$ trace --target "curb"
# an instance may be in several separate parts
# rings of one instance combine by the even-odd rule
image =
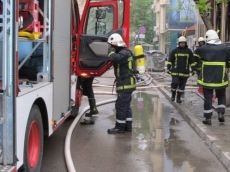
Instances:
[[[183,117],[185,120],[197,133],[208,145],[209,147],[219,160],[227,169],[230,172],[230,152],[223,150],[222,147],[226,144],[222,141],[212,133],[212,131],[207,127],[198,119],[187,109],[185,105],[181,104],[179,105],[176,103],[171,101],[171,94],[165,88],[161,88],[159,87],[158,89],[167,99],[174,107]],[[153,85],[157,85],[158,84],[156,81],[152,80]]]

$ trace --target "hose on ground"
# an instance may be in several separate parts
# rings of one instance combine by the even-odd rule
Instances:
[[[66,165],[67,165],[68,172],[76,172],[76,170],[74,166],[73,161],[71,156],[70,145],[72,133],[73,131],[80,119],[86,111],[87,111],[91,108],[88,106],[85,107],[85,108],[81,110],[81,111],[78,115],[74,120],[68,130],[67,133],[65,141],[65,145],[64,149]],[[116,101],[116,99],[111,99],[109,100],[103,101],[96,104],[96,106],[101,106],[107,104],[112,103]]]

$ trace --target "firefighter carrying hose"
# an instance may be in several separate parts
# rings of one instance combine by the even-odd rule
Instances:
[[[218,100],[218,118],[219,122],[225,122],[224,116],[226,104],[226,88],[228,85],[227,68],[230,68],[230,48],[222,44],[216,31],[212,30],[207,30],[205,37],[206,41],[206,45],[204,45],[197,50],[197,54],[199,57],[201,65],[202,66],[198,81],[198,85],[203,88],[204,98],[204,111],[203,111],[205,119],[203,122],[206,125],[211,125],[212,109],[212,101],[213,93],[214,89]]]
[[[114,70],[116,87],[117,97],[115,104],[116,114],[116,120],[115,127],[107,130],[109,134],[123,133],[126,131],[132,132],[132,111],[130,105],[132,99],[131,94],[132,96],[132,93],[136,88],[135,80],[133,70],[133,57],[131,52],[126,47],[126,43],[125,43],[120,35],[116,33],[114,33],[108,38],[108,42],[111,46],[108,50],[108,57],[111,62],[113,62]]]
[[[192,69],[192,75],[196,74],[195,73],[195,68],[196,62],[195,64],[194,59],[192,51],[188,48],[187,44],[186,39],[184,36],[180,36],[178,40],[178,47],[171,51],[168,63],[167,64],[167,73],[171,74],[172,76],[171,89],[172,94],[171,99],[171,101],[174,101],[176,96],[176,98],[177,103],[181,103],[181,96],[184,92],[188,77],[190,76],[190,65]],[[176,95],[176,93],[177,94],[177,98]]]

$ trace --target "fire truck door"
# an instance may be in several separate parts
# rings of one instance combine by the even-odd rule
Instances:
[[[124,12],[125,8],[129,5],[129,0],[120,0],[118,1],[114,0],[109,1],[105,1],[101,2],[100,1],[94,2],[96,1],[88,3],[88,8],[84,9],[80,24],[79,32],[78,33],[78,37],[79,53],[76,59],[77,63],[76,67],[77,75],[82,76],[101,76],[108,68],[108,59],[107,55],[109,44],[108,46],[107,40],[110,35],[115,32],[121,34],[126,42],[127,46],[129,44],[128,40],[129,22],[128,23],[129,17],[129,9],[128,14]]]

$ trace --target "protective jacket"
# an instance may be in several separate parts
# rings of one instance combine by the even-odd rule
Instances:
[[[119,47],[115,50],[109,51],[108,56],[110,61],[113,62],[114,69],[114,73],[116,78],[115,83],[116,81],[116,91],[119,92],[126,92],[130,91],[131,92],[135,90],[136,88],[135,79],[133,73],[133,57],[130,51],[128,50],[124,47]]]
[[[171,72],[171,75],[174,76],[180,77],[184,77],[188,78],[189,77],[190,67],[190,65],[192,69],[194,72],[196,63],[195,64],[194,59],[192,51],[186,46],[182,48],[183,47],[178,47],[171,51],[167,66],[168,70],[172,71]]]
[[[197,63],[201,63],[202,68],[201,69],[201,74],[199,75],[198,82],[199,85],[205,88],[213,89],[224,88],[228,86],[228,81],[226,68],[230,67],[229,65],[230,63],[230,48],[224,45],[207,44],[205,45],[204,45],[198,49],[196,55],[201,58],[198,58],[201,60]]]
[[[199,53],[198,49],[202,46],[200,46],[196,48],[194,52],[194,60],[196,63],[196,68],[197,72],[200,72],[201,70],[201,66]]]

